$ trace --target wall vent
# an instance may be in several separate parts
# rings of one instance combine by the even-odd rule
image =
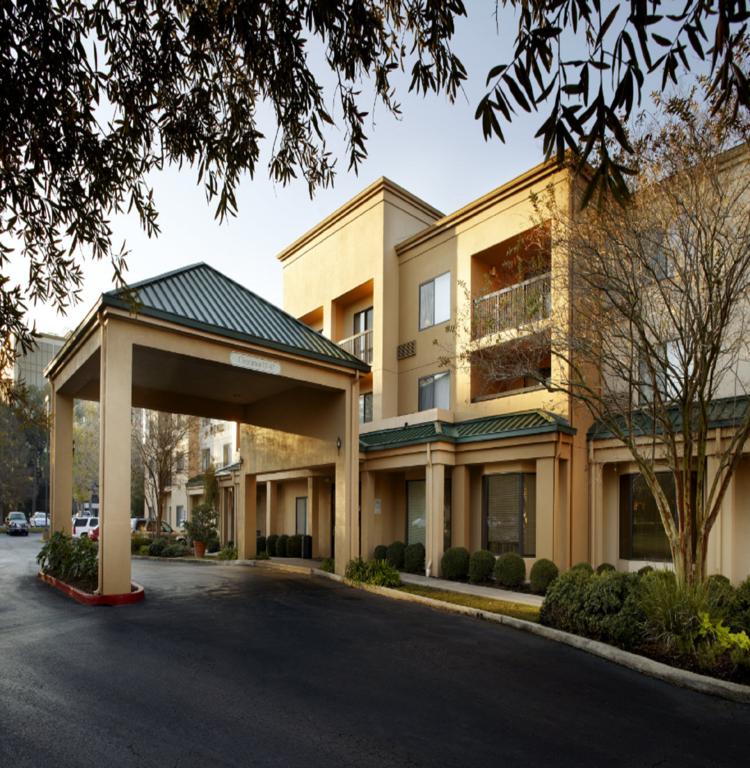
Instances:
[[[412,340],[410,341],[399,345],[397,349],[397,359],[401,360],[412,357],[416,355],[416,340]]]

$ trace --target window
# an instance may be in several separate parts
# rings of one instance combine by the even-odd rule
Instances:
[[[536,523],[536,475],[532,473],[510,473],[487,476],[484,479],[483,500],[484,512],[484,530],[485,548],[497,555],[509,552],[515,552],[525,557],[535,557]]]
[[[232,455],[231,447],[231,443],[225,443],[223,446],[223,466],[228,466],[231,462],[231,453]]]
[[[306,535],[307,531],[307,497],[297,497],[295,506],[296,522],[296,534]]]
[[[207,471],[211,463],[211,452],[209,448],[204,448],[206,449],[202,449],[201,456],[201,466],[203,472]]]
[[[183,525],[186,519],[185,507],[182,505],[176,505],[176,527],[180,529]]]
[[[625,474],[620,476],[620,559],[671,561],[671,553],[668,541],[654,497],[641,474]],[[660,472],[655,475],[668,500],[673,516],[676,516],[676,499],[674,477],[671,472]]]
[[[373,308],[371,307],[355,313],[353,319],[353,334],[361,333],[373,329]]]
[[[407,481],[407,521],[406,544],[412,544],[420,543],[425,545],[426,541],[426,485],[424,480],[418,480],[414,481]]]
[[[419,379],[419,411],[435,408],[450,409],[450,376],[449,372],[442,372],[425,377]]]
[[[352,354],[367,363],[371,363],[373,350],[372,335],[373,324],[373,307],[355,313],[353,319],[353,334],[355,337],[352,344]]]
[[[450,305],[450,271],[419,286],[419,329],[422,330],[449,320],[451,316]]]
[[[646,359],[640,357],[638,364],[638,373],[640,393],[640,399],[642,403],[651,403],[654,398],[654,382],[663,399],[670,399],[676,397],[683,387],[683,380],[692,375],[692,362],[685,359],[680,341],[675,339],[654,345],[654,354],[649,356],[654,370],[653,380]]]
[[[360,424],[372,422],[373,418],[373,392],[370,392],[359,395],[359,420]]]
[[[183,451],[178,451],[175,457],[175,472],[181,473],[185,471],[185,455]]]

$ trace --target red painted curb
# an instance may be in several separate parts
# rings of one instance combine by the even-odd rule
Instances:
[[[80,603],[93,606],[113,606],[138,603],[143,600],[145,596],[144,588],[140,585],[133,582],[131,592],[111,595],[91,594],[78,589],[52,576],[39,572],[39,578]]]

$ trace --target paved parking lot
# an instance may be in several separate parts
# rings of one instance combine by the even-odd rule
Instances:
[[[319,579],[225,566],[135,562],[133,576],[147,588],[144,604],[107,609],[80,606],[34,578],[38,535],[25,539],[0,536],[0,765],[4,768],[86,766],[299,766],[303,768],[350,766],[661,766],[747,766],[750,752],[750,708],[675,688],[567,647],[503,627],[396,602]]]

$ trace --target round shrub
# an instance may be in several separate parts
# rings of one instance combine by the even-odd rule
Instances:
[[[162,555],[163,552],[169,544],[168,540],[164,538],[157,538],[150,544],[149,549],[149,555],[158,557]]]
[[[596,569],[596,573],[600,575],[606,572],[612,572],[616,571],[615,566],[606,562],[602,562]]]
[[[553,561],[545,558],[541,558],[534,563],[530,571],[530,580],[531,590],[536,594],[545,595],[551,583],[556,579],[559,574],[559,570]]]
[[[139,549],[137,553],[138,554],[142,556],[146,556],[149,555],[149,551],[150,545],[148,544],[143,544]]]
[[[637,572],[638,576],[643,576],[654,571],[653,567],[649,565],[647,565],[640,568]]]
[[[151,541],[150,537],[138,534],[133,534],[131,538],[131,554],[141,554],[140,550],[145,546],[147,549],[150,545]]]
[[[585,572],[589,574],[593,574],[594,570],[590,563],[583,561],[585,562],[580,562],[572,566],[571,570],[576,571],[581,571]]]
[[[409,573],[424,573],[425,565],[425,548],[423,544],[418,543],[405,546],[404,555],[404,570]]]
[[[276,556],[276,545],[279,537],[275,534],[272,534],[267,537],[266,542],[266,552],[271,556]]]
[[[573,569],[558,576],[549,587],[540,612],[540,620],[542,624],[566,631],[580,633],[585,620],[584,602],[587,588],[590,581],[593,577],[583,569]]]
[[[287,543],[287,557],[294,557],[299,558],[302,554],[302,535],[296,534],[289,537]]]
[[[733,614],[729,619],[730,625],[735,632],[744,631],[750,635],[750,577],[749,577],[737,587],[735,605]]]
[[[398,541],[396,541],[387,548],[386,559],[390,565],[398,570],[402,570],[404,566],[405,548],[405,543]]]
[[[189,552],[189,548],[183,544],[175,542],[166,546],[162,552],[161,556],[167,558],[183,557]]]
[[[441,572],[444,579],[456,581],[462,581],[466,579],[468,575],[470,559],[470,555],[467,549],[463,547],[451,547],[444,552],[441,562]]]
[[[256,553],[266,552],[266,537],[260,535],[256,540]]]
[[[281,557],[288,557],[288,546],[289,536],[285,534],[280,535],[276,542],[276,556]]]
[[[493,554],[487,550],[479,550],[470,555],[468,576],[471,583],[478,584],[489,581],[492,575],[495,562],[495,558]]]
[[[494,575],[498,584],[507,588],[516,588],[521,586],[525,580],[526,572],[526,568],[525,563],[522,557],[516,553],[509,552],[499,556],[494,565]]]
[[[734,617],[738,600],[738,596],[736,591],[727,577],[719,574],[715,574],[708,577],[706,581],[706,588],[713,615],[726,621],[730,620]]]
[[[384,545],[377,545],[374,549],[373,555],[373,559],[379,561],[387,559],[387,554],[388,548]]]

